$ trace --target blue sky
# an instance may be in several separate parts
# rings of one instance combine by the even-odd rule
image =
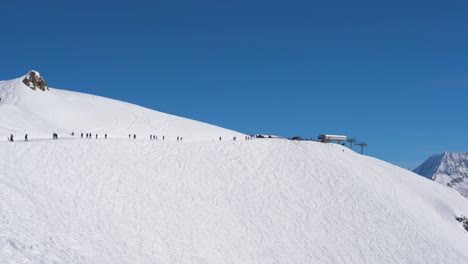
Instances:
[[[0,79],[17,78],[32,68],[40,72],[52,87],[94,94],[138,104],[152,109],[202,121],[249,134],[260,133],[316,138],[321,133],[344,134],[367,142],[366,154],[412,169],[431,155],[445,151],[468,152],[468,15],[468,4],[461,1],[244,1],[135,1],[10,1],[1,4],[0,29]]]

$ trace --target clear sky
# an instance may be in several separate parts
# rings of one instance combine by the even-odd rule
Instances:
[[[322,133],[347,135],[369,144],[364,153],[412,170],[431,155],[445,151],[468,153],[468,1],[290,1],[86,1],[4,1],[0,7],[0,80],[17,78],[34,68],[43,75],[51,87],[94,94],[138,104],[156,110],[213,124],[248,134],[258,133],[315,138]]]

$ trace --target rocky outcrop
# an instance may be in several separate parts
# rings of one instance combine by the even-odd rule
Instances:
[[[34,71],[31,71],[24,77],[23,82],[24,84],[33,90],[39,89],[40,90],[45,91],[47,90],[48,91],[49,89],[46,82],[44,78],[42,78],[38,72]]]
[[[456,217],[456,220],[462,224],[466,231],[468,231],[468,217],[462,216],[460,217]]]

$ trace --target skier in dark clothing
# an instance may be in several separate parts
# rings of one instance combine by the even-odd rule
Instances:
[[[81,138],[83,138],[83,133],[81,133]]]
[[[25,134],[25,141],[28,141],[28,134]]]
[[[131,139],[131,134],[129,134],[129,139]]]
[[[133,137],[134,137],[135,140],[136,138],[136,134],[135,133]]]
[[[105,134],[105,139],[107,139],[107,134]]]
[[[15,141],[13,139],[13,137],[14,139],[13,134],[11,134],[9,140],[9,141],[13,142],[11,141]]]
[[[95,138],[96,136],[96,140],[98,138],[98,134],[96,134]]]

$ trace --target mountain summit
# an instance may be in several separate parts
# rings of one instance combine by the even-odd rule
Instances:
[[[133,104],[98,96],[48,87],[47,83],[37,71],[30,71],[27,75],[12,80],[0,81],[0,135],[22,135],[27,134],[32,138],[50,138],[53,133],[57,133],[59,137],[72,137],[82,133],[89,133],[101,135],[107,134],[111,138],[128,138],[130,134],[138,138],[148,138],[151,134],[167,140],[173,140],[180,139],[194,141],[201,141],[224,140],[236,138],[243,138],[245,134],[198,121],[156,111]]]
[[[37,71],[32,70],[23,78],[22,82],[27,86],[33,90],[39,89],[40,90],[45,91],[47,90],[48,91],[49,89],[45,80]]]
[[[445,152],[430,157],[423,163],[412,172],[414,172],[425,177],[433,180],[441,184],[452,187],[458,191],[464,196],[468,197],[468,153],[453,153]]]

